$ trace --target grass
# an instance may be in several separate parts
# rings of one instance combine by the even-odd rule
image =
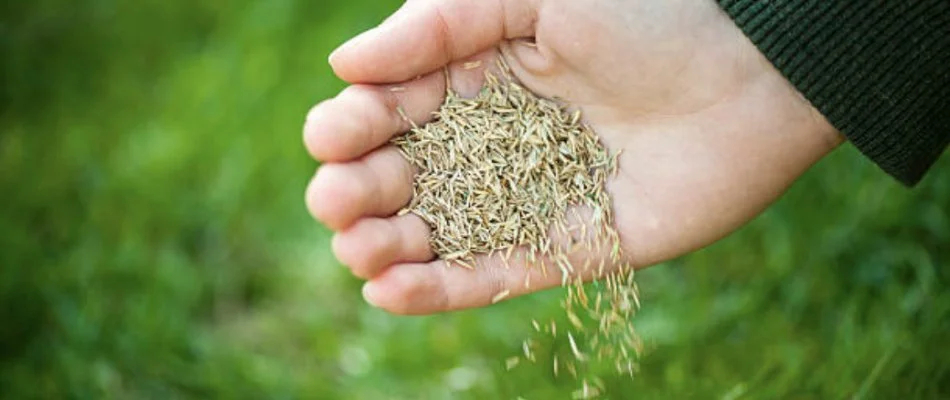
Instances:
[[[555,381],[547,369],[517,368],[506,373],[503,359],[517,353],[531,329],[525,316],[559,315],[557,290],[478,310],[423,318],[394,317],[364,305],[357,282],[335,263],[328,250],[328,232],[311,221],[302,204],[303,188],[315,167],[302,149],[298,130],[307,107],[343,88],[326,66],[326,55],[336,44],[381,20],[398,5],[394,2],[256,1],[137,2],[41,0],[0,5],[0,303],[0,398],[259,398],[400,399],[565,398],[574,383]],[[712,247],[639,273],[643,308],[636,321],[650,351],[636,379],[606,381],[611,398],[940,398],[950,393],[950,354],[944,342],[950,327],[950,161],[946,156],[918,188],[906,191],[846,146],[808,173],[779,203],[741,231]]]

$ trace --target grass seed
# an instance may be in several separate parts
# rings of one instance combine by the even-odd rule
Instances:
[[[639,304],[632,268],[624,262],[618,233],[614,228],[611,200],[606,188],[607,180],[617,173],[620,152],[610,153],[587,123],[583,122],[581,112],[538,96],[513,81],[508,67],[502,59],[498,65],[501,77],[485,71],[485,85],[474,98],[463,98],[451,88],[446,72],[447,89],[446,98],[429,123],[418,127],[400,107],[396,109],[412,128],[406,133],[391,140],[415,170],[412,201],[398,214],[414,213],[432,228],[429,243],[435,254],[451,265],[477,270],[476,255],[499,254],[507,268],[516,248],[524,249],[517,254],[528,268],[539,268],[545,277],[549,265],[557,268],[567,293],[562,305],[578,337],[569,331],[566,336],[574,360],[552,362],[555,375],[561,364],[577,379],[577,364],[584,366],[591,359],[584,353],[612,357],[618,372],[632,374],[641,345],[630,321]],[[602,255],[595,271],[588,256],[581,266],[572,264],[570,255],[580,252]],[[533,329],[558,341],[556,321],[543,329],[532,319]],[[596,287],[595,297],[584,288],[583,275],[604,279]],[[522,342],[523,358],[534,362],[533,340]],[[582,391],[584,398],[601,393],[584,380]],[[490,299],[494,304],[508,297],[511,289],[503,288]],[[515,367],[522,357],[511,357],[505,362],[508,369]],[[465,70],[481,67],[480,60],[463,64]],[[592,213],[586,218],[578,212],[582,206]],[[529,288],[531,273],[526,273],[524,287]],[[598,383],[598,376],[589,376]]]

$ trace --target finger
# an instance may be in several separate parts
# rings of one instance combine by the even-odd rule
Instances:
[[[524,248],[517,248],[509,254],[500,252],[479,256],[470,268],[464,268],[454,261],[449,266],[442,260],[425,263],[408,263],[393,265],[367,283],[363,289],[364,298],[371,304],[397,314],[427,314],[485,306],[503,300],[579,280],[586,282],[616,272],[618,267],[613,239],[609,239],[593,226],[594,215],[589,208],[579,207],[566,214],[566,230],[552,229],[549,234],[554,246],[564,256],[531,257]],[[631,254],[624,254],[628,258],[636,258]]]
[[[333,162],[350,161],[384,144],[394,136],[408,130],[413,123],[419,125],[429,121],[445,98],[445,76],[441,70],[416,79],[394,85],[354,85],[347,88],[336,97],[321,103],[311,109],[304,126],[304,142],[311,155],[318,160]],[[492,49],[454,62],[448,67],[451,89],[465,97],[475,96],[483,85],[486,70],[500,75],[496,61],[499,55],[497,50]]]
[[[396,85],[386,86],[354,85],[347,88],[334,98],[323,102],[312,108],[308,114],[304,126],[304,142],[310,154],[317,160],[333,162],[348,161],[361,156],[385,143],[393,136],[410,128],[407,118],[417,124],[421,124],[429,120],[444,98],[445,84],[443,74],[439,72]]]
[[[433,254],[428,242],[429,228],[422,219],[412,214],[387,218],[364,218],[348,229],[335,235],[332,242],[332,248],[338,260],[349,267],[355,276],[365,279],[373,278],[386,267],[401,262],[423,262],[432,259]]]
[[[382,274],[366,283],[363,288],[363,294],[366,301],[375,306],[397,314],[420,315],[478,307],[490,304],[495,297],[504,294],[506,298],[555,286],[560,281],[549,271],[544,273],[539,265],[534,268],[526,268],[518,262],[515,266],[506,267],[497,260],[487,263],[482,262],[472,269],[463,268],[458,265],[448,265],[443,259],[427,263],[409,263],[393,265]]]
[[[368,83],[398,82],[431,72],[451,62],[493,47],[504,39],[533,36],[538,0],[488,0],[478,1],[456,0],[421,0],[406,3],[399,11],[381,25],[350,40],[331,54],[330,62],[336,74],[345,81]]]
[[[606,256],[592,253],[580,253],[569,256],[570,270],[563,269],[552,259],[535,262],[526,262],[526,252],[517,250],[511,259],[503,259],[504,253],[480,257],[472,269],[438,260],[427,263],[409,263],[393,265],[364,285],[363,294],[366,301],[378,307],[397,314],[418,315],[460,310],[485,306],[504,300],[546,289],[579,279],[586,282],[612,272],[617,268]]]
[[[333,163],[323,164],[307,188],[307,201],[308,209],[315,218],[337,232],[348,227],[357,220],[364,217],[391,215],[407,204],[412,196],[412,185],[413,169],[394,147],[386,146],[367,155],[362,159],[347,163]]]

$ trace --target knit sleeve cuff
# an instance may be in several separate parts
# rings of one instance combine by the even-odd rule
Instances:
[[[947,146],[950,139],[950,2],[943,0],[898,1],[814,0],[718,0],[719,4],[767,58],[819,111],[863,153],[888,173],[910,187],[918,182]]]

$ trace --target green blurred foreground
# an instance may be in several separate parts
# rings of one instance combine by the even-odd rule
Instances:
[[[343,88],[326,66],[326,55],[336,44],[379,21],[398,5],[367,0],[328,4],[324,1],[78,1],[7,2],[0,6],[0,286],[0,398],[159,398],[482,399],[567,399],[574,383],[555,380],[547,366],[504,371],[502,359],[516,352],[531,330],[529,321],[559,316],[557,290],[486,309],[424,318],[391,317],[362,303],[358,282],[337,265],[328,250],[328,232],[309,220],[302,201],[304,187],[315,166],[301,149],[299,128],[307,107]],[[640,273],[644,308],[637,322],[651,349],[636,379],[608,379],[610,398],[899,398],[950,397],[950,290],[950,156],[916,190],[905,190],[846,146],[809,173],[772,209],[741,232],[708,249]]]

